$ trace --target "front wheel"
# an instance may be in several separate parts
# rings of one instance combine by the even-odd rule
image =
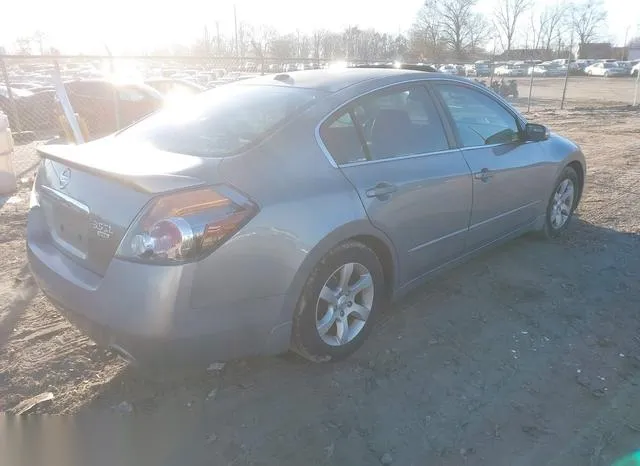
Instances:
[[[355,241],[347,241],[334,248],[317,264],[307,280],[294,314],[291,349],[311,362],[326,362],[343,359],[357,350],[363,343],[370,332],[376,316],[386,299],[386,290],[382,266],[374,251],[365,245]]]
[[[544,237],[551,238],[558,237],[567,229],[576,207],[580,188],[577,174],[573,168],[569,167],[565,167],[560,176],[550,197],[546,211],[544,228],[542,232]]]

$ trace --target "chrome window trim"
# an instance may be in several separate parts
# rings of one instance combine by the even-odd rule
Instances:
[[[366,160],[354,162],[350,162],[342,164],[338,167],[345,168],[367,164],[373,164],[394,161],[399,160],[403,160],[416,158],[433,156],[443,154],[454,152],[460,152],[460,149],[447,149],[447,150],[424,153],[413,154],[409,154],[396,157],[390,157],[382,159],[370,160]]]
[[[526,125],[526,120],[506,101],[500,96],[494,93],[489,93],[486,88],[470,80],[466,81],[459,79],[452,79],[446,76],[437,75],[425,77],[421,76],[381,86],[351,98],[334,108],[325,115],[316,126],[314,133],[316,141],[322,152],[333,168],[347,167],[373,163],[377,163],[396,160],[434,155],[451,152],[480,148],[489,148],[504,145],[510,143],[504,143],[467,147],[459,147],[442,151],[415,154],[376,160],[371,160],[354,162],[350,162],[343,164],[337,164],[324,143],[320,135],[320,129],[323,124],[338,111],[349,106],[352,102],[370,94],[392,87],[407,84],[421,83],[427,85],[431,81],[444,81],[452,83],[457,83],[471,88],[476,89],[490,97],[496,99],[501,106],[523,125]]]

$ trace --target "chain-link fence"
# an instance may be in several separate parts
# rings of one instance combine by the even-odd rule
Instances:
[[[27,56],[0,56],[0,110],[8,116],[16,145],[14,164],[18,177],[28,174],[38,162],[35,147],[39,144],[69,133],[61,108],[58,103],[53,77],[57,69],[75,113],[79,118],[86,137],[91,139],[111,133],[128,125],[158,108],[165,98],[178,98],[188,94],[261,74],[320,68],[328,65],[325,60],[247,58],[229,57],[156,57],[60,56],[43,57]]]
[[[69,132],[57,101],[53,78],[56,67],[65,86],[74,110],[80,118],[84,134],[90,139],[114,132],[158,108],[164,100],[261,74],[323,68],[331,65],[329,60],[185,56],[181,57],[37,56],[0,56],[0,110],[8,115],[16,144],[14,166],[19,177],[29,173],[37,163],[36,145]],[[522,64],[518,65],[486,62],[482,64],[458,65],[445,65],[440,71],[451,72],[480,81],[508,97],[523,111],[554,108],[617,106],[632,104],[638,91],[638,80],[631,77],[631,71],[619,77],[605,77],[587,76],[574,70],[568,75],[547,68]]]

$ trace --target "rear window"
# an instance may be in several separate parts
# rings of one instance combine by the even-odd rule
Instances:
[[[316,94],[313,90],[285,87],[229,84],[188,98],[178,105],[168,107],[143,120],[120,133],[118,137],[149,144],[161,150],[203,157],[221,157],[239,152],[250,146],[258,143],[300,111],[313,103]]]

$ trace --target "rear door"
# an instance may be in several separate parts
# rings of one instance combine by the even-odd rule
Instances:
[[[540,183],[540,179],[548,179],[549,164],[543,162],[544,157],[539,143],[522,141],[519,119],[512,111],[486,92],[460,82],[436,82],[434,85],[449,113],[465,158],[473,174],[473,205],[470,219],[467,249],[472,250],[490,243],[534,221],[544,209],[544,183]]]
[[[460,151],[450,147],[451,141],[436,109],[435,104],[424,85],[414,84],[387,88],[366,95],[334,114],[321,126],[321,136],[326,148],[346,176],[356,188],[372,223],[386,234],[393,241],[401,262],[399,281],[405,284],[461,254],[463,250],[471,204],[472,187],[469,169]]]

